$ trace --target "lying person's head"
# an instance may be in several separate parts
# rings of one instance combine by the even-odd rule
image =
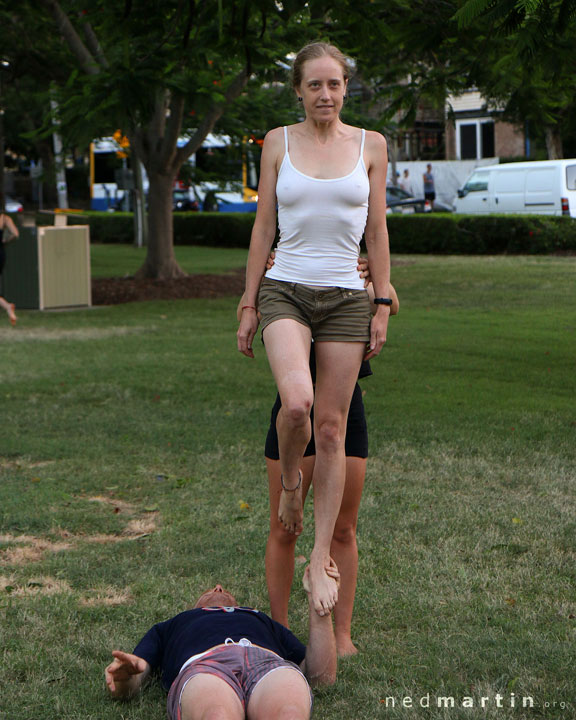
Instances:
[[[232,594],[226,590],[218,583],[216,586],[202,593],[193,608],[212,607],[234,607],[239,605]]]

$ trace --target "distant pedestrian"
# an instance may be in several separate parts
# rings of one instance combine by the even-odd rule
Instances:
[[[423,174],[424,190],[424,195],[425,199],[430,201],[431,205],[433,206],[436,196],[435,191],[435,187],[434,176],[432,172],[432,165],[427,163],[427,171]]]
[[[412,197],[417,197],[416,192],[409,174],[409,169],[404,169],[402,178],[400,182],[400,187]]]
[[[8,233],[10,233],[11,239],[19,237],[19,232],[16,226],[10,217],[4,213],[0,213],[0,278],[5,264],[5,250],[4,245],[8,240]],[[16,325],[17,317],[15,313],[15,305],[9,302],[0,295],[0,307],[4,309],[8,315],[10,323],[14,326]]]

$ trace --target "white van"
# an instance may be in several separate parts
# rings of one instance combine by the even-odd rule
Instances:
[[[576,159],[519,162],[486,166],[476,168],[458,194],[454,202],[454,212],[470,214],[485,213],[521,213],[576,216]]]

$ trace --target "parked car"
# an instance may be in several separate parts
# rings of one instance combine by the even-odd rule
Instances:
[[[199,211],[199,206],[198,202],[190,197],[187,191],[179,190],[175,190],[173,193],[173,211]]]
[[[5,213],[14,213],[23,211],[23,207],[21,203],[15,200],[8,196],[5,196]]]
[[[492,165],[476,168],[460,190],[454,204],[454,211],[458,213],[521,213],[557,215],[576,217],[576,159],[508,163]]]
[[[386,191],[387,213],[399,213],[406,214],[430,212],[432,209],[430,202],[428,200],[415,198],[406,191],[399,187],[395,186],[387,186]]]

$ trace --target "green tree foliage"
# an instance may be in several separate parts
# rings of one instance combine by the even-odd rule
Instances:
[[[85,140],[120,127],[130,140],[131,149],[144,164],[150,181],[148,257],[139,274],[146,277],[169,278],[181,274],[173,255],[171,189],[182,165],[199,147],[218,121],[237,103],[239,112],[222,123],[223,128],[251,116],[251,126],[261,134],[272,115],[268,91],[268,103],[260,103],[248,112],[250,102],[255,103],[254,95],[245,95],[251,77],[259,84],[274,81],[288,53],[298,49],[306,42],[327,34],[350,47],[352,34],[369,25],[375,16],[370,4],[357,11],[349,9],[343,0],[302,2],[266,0],[189,0],[160,0],[154,3],[130,0],[115,5],[99,0],[84,0],[81,10],[75,0],[40,0],[41,11],[54,22],[75,60],[75,68],[60,92],[61,119],[69,137]],[[177,138],[186,133],[190,139],[184,147],[177,147]]]
[[[563,157],[563,137],[574,133],[576,70],[573,51],[576,43],[576,0],[466,0],[454,15],[462,32],[482,36],[484,53],[474,67],[472,77],[485,96],[503,107],[505,116],[518,123],[527,122],[530,134],[543,134],[549,158]]]

